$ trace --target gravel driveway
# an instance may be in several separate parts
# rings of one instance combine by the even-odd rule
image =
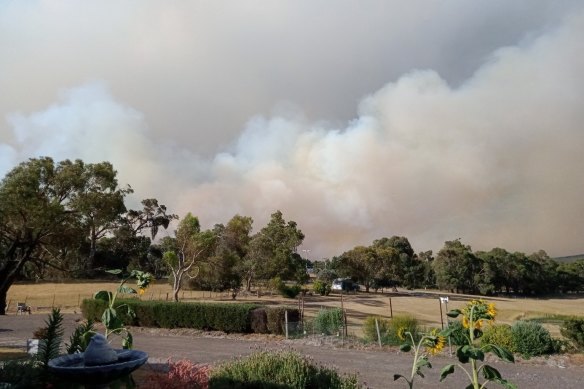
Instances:
[[[369,388],[406,388],[404,381],[393,382],[393,374],[399,373],[407,375],[411,368],[411,354],[401,353],[393,349],[381,350],[340,347],[327,343],[324,339],[282,340],[271,337],[257,337],[193,335],[186,331],[155,330],[136,328],[133,332],[135,348],[148,352],[150,358],[149,363],[161,363],[171,357],[175,360],[186,358],[198,363],[214,363],[227,360],[236,356],[249,354],[255,350],[291,348],[311,357],[316,361],[337,368],[342,372],[358,373],[360,380],[366,383]],[[535,358],[529,361],[520,361],[514,365],[492,360],[492,365],[499,369],[503,376],[516,384],[519,388],[540,389],[584,388],[584,367],[574,363],[568,356],[555,356],[551,358]],[[27,340],[35,329],[43,326],[46,314],[35,314],[19,316],[0,316],[0,346],[24,346]],[[430,358],[434,368],[427,370],[426,379],[417,379],[416,388],[434,388],[438,386],[439,371],[445,365],[455,360],[444,355]],[[466,386],[464,373],[459,371],[453,375],[449,376],[440,387],[447,388],[461,388]],[[64,314],[65,340],[69,337],[81,315]]]

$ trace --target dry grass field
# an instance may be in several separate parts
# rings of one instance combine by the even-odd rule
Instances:
[[[360,325],[367,316],[376,315],[387,317],[391,315],[410,314],[419,319],[424,326],[441,327],[439,293],[432,291],[418,291],[412,292],[400,290],[400,293],[361,293],[344,295],[342,301],[339,293],[324,297],[318,296],[306,296],[304,303],[306,317],[312,317],[322,308],[343,306],[347,311],[350,334],[361,335]],[[48,313],[52,306],[59,307],[65,312],[78,311],[79,303],[85,298],[90,298],[94,292],[101,290],[114,290],[118,283],[108,282],[76,282],[74,283],[19,283],[12,286],[8,292],[9,314],[15,314],[17,302],[23,302],[32,307],[33,313]],[[509,323],[521,319],[559,315],[575,315],[584,316],[584,297],[570,297],[562,298],[547,298],[543,299],[521,298],[506,298],[496,297],[487,299],[495,303],[498,311],[497,322]],[[277,295],[266,292],[258,298],[256,294],[238,296],[237,301],[254,302],[273,305],[285,305],[298,306],[298,301],[283,298]],[[181,291],[180,298],[184,301],[232,301],[228,294],[196,291]],[[147,300],[172,300],[172,288],[167,283],[160,281],[153,284],[140,299]],[[440,296],[449,296],[448,309],[460,308],[473,296],[442,294]],[[559,335],[558,327],[547,325],[554,335]],[[446,307],[442,305],[445,320]]]

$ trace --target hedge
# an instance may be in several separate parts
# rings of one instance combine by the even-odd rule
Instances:
[[[192,328],[204,330],[215,330],[230,333],[268,333],[283,334],[284,311],[288,310],[289,320],[293,321],[299,319],[299,311],[295,308],[286,308],[278,307],[274,308],[264,307],[255,304],[239,303],[209,303],[189,302],[145,301],[134,299],[116,301],[116,308],[121,319],[127,325],[166,328]],[[84,318],[99,321],[108,304],[102,300],[84,299],[81,307]],[[124,305],[130,306],[136,317],[129,316]]]

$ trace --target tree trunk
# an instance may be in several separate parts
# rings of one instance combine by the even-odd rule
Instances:
[[[179,293],[181,284],[182,274],[177,274],[179,273],[175,274],[173,285],[173,298],[175,302],[178,302],[179,300]]]
[[[7,303],[7,299],[6,301],[7,295],[7,288],[5,291],[3,287],[0,291],[0,315],[6,315]]]

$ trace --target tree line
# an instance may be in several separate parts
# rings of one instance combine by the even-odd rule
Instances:
[[[181,219],[153,198],[143,199],[139,209],[129,209],[126,205],[127,196],[134,192],[130,186],[119,186],[117,173],[109,162],[89,164],[80,160],[55,162],[48,156],[23,162],[8,172],[0,183],[0,315],[5,313],[7,291],[15,280],[45,280],[59,278],[89,278],[103,275],[102,269],[119,268],[129,270],[138,269],[150,272],[159,278],[168,276],[173,285],[175,300],[182,286],[206,290],[231,290],[235,295],[240,288],[251,289],[254,283],[276,279],[305,283],[308,279],[307,269],[314,266],[319,278],[330,281],[337,277],[350,277],[364,286],[366,290],[395,286],[410,288],[438,288],[457,292],[492,294],[501,292],[530,294],[581,291],[584,283],[584,261],[558,264],[541,251],[530,255],[508,252],[500,247],[487,252],[474,252],[459,240],[449,241],[434,257],[432,251],[415,253],[407,238],[396,236],[375,240],[370,246],[358,246],[332,259],[311,263],[297,253],[305,237],[295,221],[286,221],[281,211],[274,212],[266,226],[253,234],[253,218],[237,215],[225,223],[203,231],[197,217],[189,213]],[[160,228],[167,229],[173,220],[179,220],[175,233],[154,241]]]

